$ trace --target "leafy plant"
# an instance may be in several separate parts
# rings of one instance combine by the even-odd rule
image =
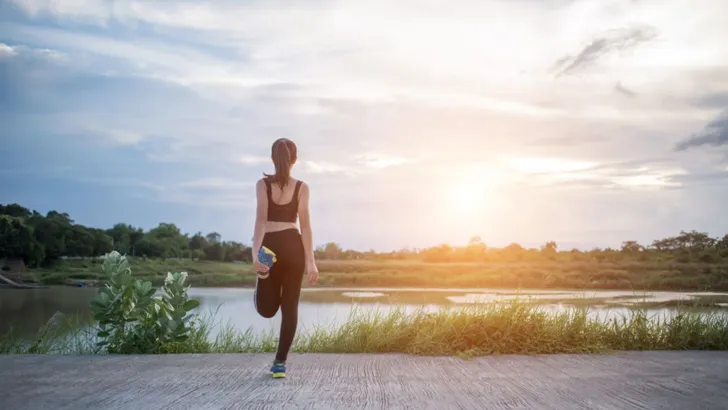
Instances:
[[[100,323],[97,335],[100,340],[97,345],[105,348],[110,353],[162,353],[170,343],[186,341],[194,325],[194,316],[189,312],[198,307],[199,301],[189,299],[184,283],[187,277],[187,272],[168,273],[158,295],[154,296],[158,292],[149,281],[132,278],[130,265],[124,256],[115,251],[106,255],[103,268],[106,279],[106,284],[90,304],[94,317]]]

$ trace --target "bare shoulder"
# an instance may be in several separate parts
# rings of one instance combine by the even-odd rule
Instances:
[[[255,187],[257,192],[264,192],[266,189],[266,182],[265,178],[261,178],[256,182]]]

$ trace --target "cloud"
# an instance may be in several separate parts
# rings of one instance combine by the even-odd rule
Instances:
[[[718,147],[728,144],[728,110],[706,125],[701,132],[676,144],[675,149],[677,151],[684,151],[693,148],[704,146],[709,146]]]
[[[635,48],[642,43],[648,42],[654,40],[657,36],[656,28],[649,26],[627,28],[611,30],[598,37],[595,38],[587,45],[575,56],[564,56],[557,60],[554,69],[557,71],[556,78],[575,73],[594,63],[609,53],[616,52],[624,52]]]
[[[259,156],[244,155],[239,158],[240,163],[247,165],[258,165],[267,163],[271,161],[271,158],[267,157]]]
[[[315,174],[326,173],[345,173],[349,174],[353,171],[345,166],[340,165],[328,162],[304,161],[305,171]]]
[[[706,172],[691,174],[683,174],[671,176],[670,179],[675,182],[681,184],[690,184],[691,186],[706,185],[724,185],[728,180],[728,169],[722,171]]]
[[[8,58],[13,57],[18,54],[14,47],[12,47],[4,43],[0,43],[0,58]]]
[[[637,96],[637,93],[625,87],[620,83],[622,82],[617,82],[617,83],[614,88],[615,92],[619,93],[627,97],[628,97],[632,98]]]
[[[522,158],[510,158],[508,162],[516,171],[527,177],[519,181],[534,187],[564,188],[581,190],[588,189],[622,189],[633,190],[648,189],[652,190],[679,186],[682,181],[678,181],[675,176],[686,174],[685,170],[674,164],[657,161],[642,160],[618,162],[610,162],[598,163],[593,161],[577,160],[561,158],[538,157]]]
[[[699,106],[711,108],[718,108],[723,109],[728,107],[728,85],[725,91],[720,91],[702,96],[697,100],[696,104]]]
[[[366,167],[379,169],[392,167],[409,163],[410,160],[401,156],[392,156],[384,154],[379,154],[372,153],[368,154],[356,155],[354,159],[360,164]]]
[[[306,3],[272,2],[85,0],[62,2],[51,0],[0,1],[0,122],[3,126],[3,170],[23,169],[30,158],[44,166],[34,175],[20,174],[11,194],[20,199],[53,191],[57,179],[42,186],[42,175],[61,168],[69,182],[82,184],[84,196],[107,192],[132,221],[147,211],[149,221],[171,217],[208,224],[194,229],[217,230],[230,238],[248,237],[254,191],[248,184],[271,170],[270,143],[282,136],[297,142],[300,161],[293,173],[312,185],[318,241],[365,247],[424,246],[479,234],[494,240],[551,237],[557,232],[637,232],[648,237],[675,226],[713,227],[722,210],[709,206],[698,216],[685,205],[712,197],[726,182],[719,177],[703,182],[719,168],[697,153],[670,150],[685,136],[714,120],[728,89],[724,19],[728,6],[723,0],[629,1],[552,1],[458,0],[446,6],[429,2],[314,0]],[[473,188],[488,198],[470,213],[449,195]],[[417,203],[417,208],[392,212],[392,203]],[[78,202],[68,202],[70,213],[86,214]],[[72,180],[92,176],[97,182]],[[614,240],[594,233],[597,241]]]

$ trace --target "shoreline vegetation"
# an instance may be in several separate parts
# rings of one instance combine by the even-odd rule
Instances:
[[[331,287],[374,287],[579,289],[706,291],[728,291],[728,234],[718,238],[696,231],[682,231],[675,236],[656,240],[649,244],[641,244],[633,240],[624,240],[618,248],[560,249],[556,241],[548,241],[538,248],[527,248],[515,242],[501,248],[489,246],[479,237],[473,236],[465,246],[440,245],[419,249],[405,249],[388,252],[345,250],[336,243],[328,243],[314,250],[321,272],[320,285]],[[252,286],[255,279],[251,266],[251,248],[239,242],[223,240],[217,232],[185,234],[173,223],[161,223],[148,231],[125,223],[119,223],[108,229],[92,228],[76,223],[68,214],[52,210],[44,215],[17,204],[0,205],[0,272],[14,282],[50,285],[96,286],[103,280],[101,255],[114,251],[128,256],[135,266],[135,276],[160,286],[168,272],[188,271],[188,282],[197,286]]]
[[[415,260],[394,261],[342,260],[322,260],[318,262],[320,277],[317,287],[398,288],[457,288],[595,290],[664,291],[728,291],[728,263],[712,264],[698,262],[652,261],[554,261],[429,263]],[[185,259],[156,259],[128,257],[134,265],[134,277],[160,285],[169,271],[186,271],[189,276],[186,282],[197,287],[254,287],[255,277],[251,264]],[[102,260],[95,258],[59,260],[51,267],[28,270],[25,276],[27,282],[49,285],[98,286],[103,284]]]
[[[399,308],[386,313],[354,310],[346,322],[336,327],[316,327],[300,331],[293,342],[292,353],[401,353],[417,355],[451,355],[470,357],[497,354],[550,354],[603,353],[626,350],[728,350],[728,315],[721,313],[697,313],[686,311],[669,318],[651,317],[639,309],[630,314],[604,321],[587,317],[588,308],[575,308],[559,313],[546,312],[534,306],[514,301],[473,306],[465,309],[428,312],[423,309],[408,314]],[[186,353],[274,353],[277,348],[277,334],[273,329],[258,335],[250,329],[242,330],[215,321],[214,311],[199,316],[192,326],[187,339],[163,344],[157,351],[121,353],[181,354]],[[103,354],[110,353],[98,344],[98,323],[83,323],[58,315],[41,328],[34,340],[23,340],[10,333],[0,336],[0,354]],[[210,336],[214,327],[218,327],[215,338]]]
[[[448,309],[432,312],[423,309],[407,314],[401,307],[387,313],[354,310],[346,322],[336,327],[316,327],[298,333],[292,350],[297,353],[402,353],[418,355],[453,355],[468,357],[495,354],[527,354],[594,353],[624,350],[728,350],[728,315],[721,312],[698,313],[685,309],[670,317],[650,317],[644,309],[634,309],[631,313],[606,320],[590,317],[587,308],[572,308],[564,312],[548,312],[517,300],[472,305],[463,309]],[[274,331],[261,334],[215,322],[215,312],[200,315],[196,310],[200,303],[188,298],[187,272],[167,273],[159,290],[151,282],[135,278],[127,259],[116,251],[104,259],[103,268],[106,282],[90,305],[95,317],[91,323],[80,323],[60,315],[54,315],[32,340],[21,340],[10,333],[0,336],[0,354],[107,354],[234,353],[274,352],[278,344]],[[211,337],[213,328],[217,328],[216,337]]]

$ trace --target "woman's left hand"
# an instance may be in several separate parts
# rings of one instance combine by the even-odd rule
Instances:
[[[319,272],[315,262],[310,262],[306,264],[307,280],[309,285],[314,285],[317,281]]]

